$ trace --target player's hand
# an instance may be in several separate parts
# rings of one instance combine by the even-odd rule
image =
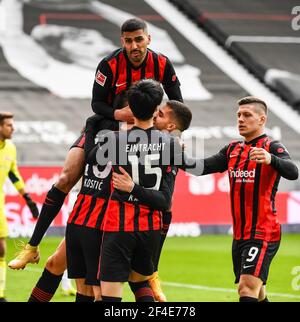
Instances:
[[[134,183],[132,179],[129,174],[125,171],[123,167],[119,166],[119,171],[120,169],[121,174],[114,172],[113,173],[112,177],[113,187],[119,190],[130,193],[133,189],[134,185]]]
[[[114,114],[114,118],[118,121],[121,121],[126,122],[131,124],[134,123],[133,115],[131,109],[130,110],[129,106],[123,107],[125,108],[115,110]]]
[[[32,217],[36,219],[39,215],[39,211],[36,204],[31,198],[28,193],[25,193],[23,196],[26,201],[27,205],[30,210],[32,214]]]
[[[90,131],[94,133],[97,133],[100,129],[99,130],[100,125],[98,124],[105,118],[101,115],[95,114],[86,119],[86,131]]]
[[[257,163],[269,165],[271,162],[271,154],[264,149],[262,148],[258,148],[254,147],[252,148],[251,148],[249,156],[251,160]]]

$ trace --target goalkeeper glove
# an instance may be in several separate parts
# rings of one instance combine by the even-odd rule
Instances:
[[[31,198],[28,193],[25,193],[23,196],[32,214],[33,218],[37,219],[39,215],[39,211],[36,204]]]

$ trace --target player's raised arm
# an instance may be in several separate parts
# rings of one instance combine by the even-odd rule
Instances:
[[[112,85],[112,80],[113,78],[111,70],[106,60],[102,60],[99,64],[96,71],[95,76],[92,93],[92,99],[91,104],[93,112],[97,114],[105,117],[110,119],[114,119],[114,111],[112,107],[108,102],[110,89]]]

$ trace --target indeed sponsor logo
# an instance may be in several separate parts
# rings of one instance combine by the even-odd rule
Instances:
[[[255,176],[255,169],[249,171],[247,170],[244,171],[239,169],[237,170],[233,170],[231,167],[229,170],[230,177],[237,178],[254,178]]]

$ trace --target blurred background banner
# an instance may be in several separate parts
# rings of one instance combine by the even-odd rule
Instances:
[[[195,177],[187,175],[184,172],[180,171],[177,178],[177,182],[175,192],[173,198],[173,216],[169,236],[197,236],[203,233],[230,233],[231,222],[230,201],[228,193],[229,186],[227,173],[221,174],[214,174],[201,177]],[[5,209],[9,225],[9,231],[10,237],[27,237],[31,235],[35,222],[28,208],[22,198],[20,198],[11,183],[8,180],[5,185],[6,200]],[[36,201],[40,209],[48,191],[57,179],[61,169],[60,167],[20,167],[20,171],[24,179],[28,191]],[[278,213],[278,220],[283,224],[291,224],[290,231],[294,224],[300,224],[300,192],[278,192],[276,206]],[[49,229],[49,234],[61,234],[73,205],[73,197],[71,193],[66,199],[60,212]]]

